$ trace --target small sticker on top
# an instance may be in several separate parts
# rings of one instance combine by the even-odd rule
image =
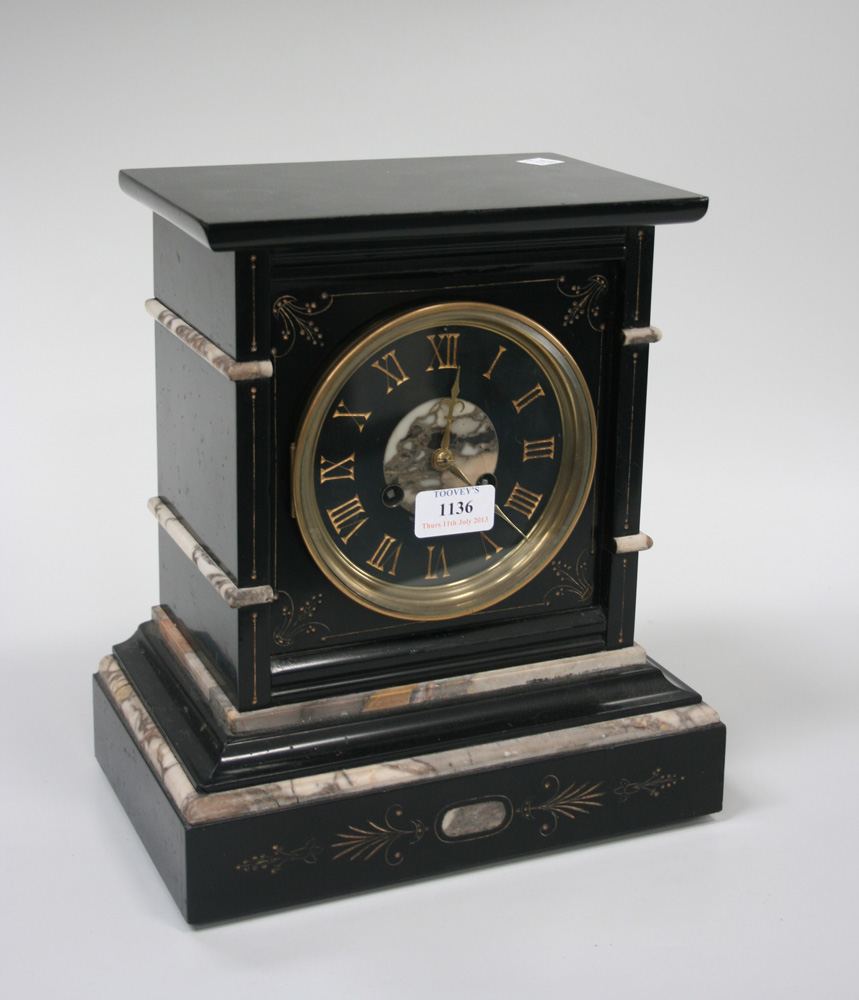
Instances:
[[[515,161],[518,163],[541,166],[560,164],[564,163],[566,161],[539,157],[527,159]]]
[[[495,487],[491,485],[474,486],[422,491],[417,494],[415,500],[415,537],[422,538],[444,536],[491,530],[494,524],[495,512]]]

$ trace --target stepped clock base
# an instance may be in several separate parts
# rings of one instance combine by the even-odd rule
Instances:
[[[192,924],[215,922],[537,854],[619,834],[635,832],[719,811],[722,801],[725,731],[716,712],[667,674],[664,683],[685,694],[684,703],[661,709],[654,698],[648,711],[617,716],[607,703],[536,730],[497,725],[494,737],[468,735],[400,757],[362,762],[344,756],[344,766],[314,773],[306,766],[271,777],[233,776],[214,791],[203,791],[188,778],[195,769],[173,752],[186,738],[169,732],[172,717],[145,703],[123,660],[133,660],[128,643],[103,660],[94,684],[96,756],[185,918]],[[637,670],[616,663],[616,652],[588,656],[589,668],[564,680],[564,686],[593,687],[595,677],[612,676],[618,685]],[[481,683],[493,687],[491,671]],[[661,670],[647,659],[646,670]]]

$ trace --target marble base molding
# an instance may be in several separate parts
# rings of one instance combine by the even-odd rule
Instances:
[[[403,759],[208,794],[196,792],[175,755],[126,678],[114,656],[106,656],[99,666],[99,677],[160,783],[186,822],[196,824],[278,810],[322,801],[339,796],[352,796],[367,791],[390,790],[406,784],[454,775],[470,774],[523,761],[533,761],[597,746],[608,748],[659,736],[682,733],[721,723],[716,712],[705,703],[523,737]]]
[[[189,642],[166,608],[156,605],[152,610],[152,621],[157,626],[160,636],[225,731],[237,734],[252,733],[318,724],[333,720],[367,718],[375,714],[419,708],[423,706],[489,695],[523,691],[530,686],[576,680],[644,665],[647,661],[646,651],[638,644],[623,648],[441,678],[432,680],[339,695],[242,712],[235,707],[212,675],[199,651]]]
[[[201,791],[114,654],[103,659],[94,683],[96,755],[187,921],[208,923],[525,856],[617,834],[633,832],[711,813],[721,808],[725,731],[716,713],[701,701],[675,708],[552,728],[510,738],[476,739],[460,747],[246,784],[213,792]]]

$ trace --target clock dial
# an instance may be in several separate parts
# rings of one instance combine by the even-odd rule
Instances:
[[[591,484],[595,462],[595,423],[592,402],[580,370],[564,347],[545,329],[513,311],[475,303],[454,303],[420,308],[376,326],[352,343],[328,369],[307,403],[296,440],[292,487],[297,523],[311,556],[328,578],[353,599],[381,613],[414,620],[439,620],[463,616],[507,598],[545,567],[565,542],[581,514]]]

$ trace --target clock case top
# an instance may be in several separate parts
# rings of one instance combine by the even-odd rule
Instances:
[[[534,233],[609,226],[634,226],[697,221],[707,212],[708,198],[550,152],[501,155],[225,166],[203,166],[122,170],[119,176],[121,189],[213,251],[296,245],[320,247],[348,240],[371,241],[382,239],[471,234]]]
[[[637,554],[612,552],[613,538],[637,534],[648,345],[623,346],[622,329],[648,327],[654,223],[694,221],[706,212],[706,198],[551,154],[122,171],[120,185],[155,211],[155,297],[238,362],[274,358],[274,378],[231,383],[161,326],[156,326],[158,386],[159,494],[238,587],[272,586],[276,600],[237,609],[226,604],[165,532],[161,531],[161,602],[185,631],[239,710],[572,654],[632,644]],[[380,318],[434,301],[476,300],[519,310],[558,334],[582,367],[599,410],[598,469],[588,509],[557,565],[539,575],[525,601],[506,601],[484,618],[414,627],[356,606],[317,578],[289,513],[289,452],[299,414],[315,379],[342,344]],[[560,606],[536,607],[554,586],[565,594]],[[330,642],[332,618],[342,639]]]

